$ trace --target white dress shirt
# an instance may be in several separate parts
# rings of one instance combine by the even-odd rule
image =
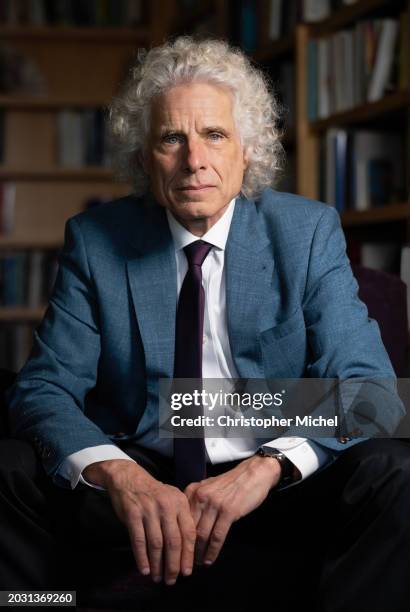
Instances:
[[[236,200],[233,199],[222,217],[200,239],[214,245],[202,265],[202,281],[205,293],[202,378],[229,379],[239,377],[231,353],[227,327],[225,277],[224,263],[225,259],[225,249]],[[312,441],[299,437],[283,437],[268,441],[262,443],[282,451],[299,470],[303,480],[332,459],[331,454]],[[94,462],[112,459],[132,459],[116,446],[109,444],[84,449],[68,456],[59,468],[58,474],[70,481],[72,489],[80,482],[87,484],[81,474],[86,467]],[[239,438],[216,438],[208,437],[205,428],[205,443],[208,461],[214,464],[246,458],[253,455],[261,444],[261,440],[249,437]],[[188,267],[187,260],[183,248],[199,239],[181,225],[167,209],[166,212],[175,247],[178,296]],[[153,423],[152,428],[146,423],[141,429],[144,433],[135,439],[138,445],[156,450],[167,456],[172,457],[173,449],[173,439],[158,438],[157,423]]]

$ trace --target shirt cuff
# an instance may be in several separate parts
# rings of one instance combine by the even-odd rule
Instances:
[[[325,449],[314,442],[303,438],[297,437],[285,438],[280,438],[264,443],[263,446],[267,446],[279,450],[294,464],[301,474],[301,479],[287,486],[292,486],[305,479],[316,471],[332,461],[334,455],[329,451],[328,453]]]
[[[82,475],[83,470],[90,464],[101,461],[119,459],[123,459],[135,462],[135,461],[115,445],[98,445],[98,446],[86,448],[71,454],[61,464],[57,472],[59,475],[69,481],[72,489],[76,487],[79,482],[93,488],[100,490],[105,490],[102,486],[96,485],[85,480]]]

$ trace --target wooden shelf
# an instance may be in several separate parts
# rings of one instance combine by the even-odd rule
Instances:
[[[343,212],[341,215],[342,225],[345,227],[349,227],[368,224],[391,222],[408,219],[410,218],[410,202],[403,202],[405,203],[393,204],[389,204],[383,207],[360,211],[353,210]]]
[[[24,237],[9,235],[0,235],[0,250],[4,251],[5,250],[49,250],[60,249],[63,244],[63,236],[59,239],[55,237],[40,236]]]
[[[315,121],[309,123],[309,128],[313,133],[321,132],[333,126],[347,125],[351,125],[364,122],[375,119],[383,115],[402,109],[404,109],[410,105],[410,93],[407,91],[399,91],[388,95],[379,101],[364,104],[352,109],[334,114],[327,118]]]
[[[46,308],[46,306],[34,309],[26,307],[14,306],[16,307],[0,307],[0,321],[3,322],[13,321],[14,322],[34,322],[39,321],[43,318]]]
[[[53,168],[41,170],[17,170],[9,168],[0,167],[0,180],[21,181],[107,181],[114,182],[114,176],[113,171],[107,168],[90,166],[82,168]]]
[[[351,24],[356,20],[366,16],[380,8],[394,4],[390,1],[384,0],[358,0],[355,4],[341,8],[328,18],[319,23],[307,24],[310,28],[312,36],[320,36],[332,33],[334,31],[342,28]]]
[[[77,108],[99,108],[108,106],[111,100],[98,98],[89,98],[73,97],[39,96],[24,94],[18,95],[0,95],[0,108],[11,108],[17,110],[40,110],[57,109],[66,107]]]
[[[272,43],[264,48],[258,49],[252,53],[252,57],[254,61],[259,62],[267,62],[271,60],[285,55],[289,55],[293,53],[295,48],[295,38],[293,34],[290,34],[276,41],[272,41]]]
[[[45,40],[50,40],[62,42],[99,42],[103,44],[109,43],[128,44],[138,42],[145,44],[148,39],[148,27],[139,26],[134,28],[124,27],[101,27],[85,26],[81,27],[75,26],[12,26],[0,25],[0,38],[5,39],[21,39],[41,42]]]

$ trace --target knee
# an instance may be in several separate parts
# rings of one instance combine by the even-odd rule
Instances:
[[[395,497],[406,498],[410,501],[410,444],[394,439],[372,439],[357,444],[344,452],[340,460],[340,469],[349,475],[348,481],[349,485],[346,490],[355,491],[357,496],[364,498],[379,492],[386,499],[391,497],[393,493]]]

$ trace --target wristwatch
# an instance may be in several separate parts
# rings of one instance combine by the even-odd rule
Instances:
[[[261,446],[255,454],[265,457],[272,457],[276,459],[280,463],[281,469],[281,474],[278,486],[284,486],[294,482],[294,466],[292,462],[279,450],[268,446]]]

